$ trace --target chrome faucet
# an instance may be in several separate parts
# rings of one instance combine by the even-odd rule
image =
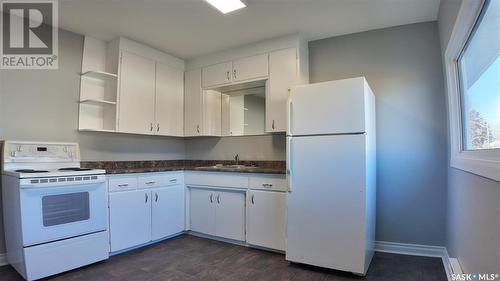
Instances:
[[[236,165],[239,165],[239,154],[236,154],[234,157],[234,159],[236,163]]]

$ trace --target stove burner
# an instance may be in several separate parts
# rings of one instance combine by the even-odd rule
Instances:
[[[88,171],[93,169],[90,168],[84,168],[74,167],[70,167],[68,168],[61,168],[57,170],[62,171]]]
[[[15,170],[15,172],[24,173],[44,173],[49,172],[45,170],[41,170],[27,169],[18,169],[20,170]]]

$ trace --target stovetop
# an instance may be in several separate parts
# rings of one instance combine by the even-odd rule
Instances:
[[[20,178],[27,178],[56,177],[73,176],[86,175],[90,175],[105,174],[105,170],[99,169],[95,169],[72,167],[66,167],[68,168],[50,169],[28,169],[30,168],[11,170],[4,170],[4,174]]]

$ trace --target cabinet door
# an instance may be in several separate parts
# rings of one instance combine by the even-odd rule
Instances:
[[[203,98],[203,135],[208,136],[221,136],[222,132],[222,97],[221,93],[213,90],[204,91]]]
[[[286,193],[265,191],[250,191],[248,194],[248,200],[247,207],[248,212],[247,217],[247,242],[254,245],[284,251],[285,249],[286,227]]]
[[[286,107],[286,103],[288,96],[288,91],[291,86],[298,83],[297,56],[297,52],[295,48],[290,48],[269,53],[269,78],[266,96],[266,132],[282,132],[286,131],[287,124]]]
[[[113,192],[109,194],[110,236],[111,251],[114,252],[136,246],[151,241],[151,195],[149,190],[135,190],[131,191]]]
[[[201,78],[201,69],[194,70],[185,72],[185,79],[184,114],[184,132],[185,136],[198,136],[202,135],[202,109],[203,101],[202,103],[203,95],[202,97]]]
[[[155,61],[130,53],[123,51],[121,56],[120,75],[120,92],[118,102],[119,109],[118,130],[122,132],[144,134],[153,134],[153,124],[155,116]]]
[[[156,63],[156,96],[155,119],[156,123],[154,129],[156,134],[160,135],[179,136],[184,136],[184,71],[159,63]]]
[[[227,84],[232,81],[232,62],[226,62],[224,63],[217,64],[205,67],[202,70],[202,84],[203,88],[207,88],[219,85]]]
[[[190,188],[190,229],[193,231],[207,234],[212,235],[216,235],[215,226],[215,209],[216,205],[215,200],[216,195],[215,192],[209,190]]]
[[[216,213],[216,236],[231,239],[243,241],[245,240],[245,193],[241,192],[235,192],[226,191],[222,192],[218,192],[216,200],[217,204]]]
[[[233,81],[237,81],[252,80],[260,78],[264,78],[268,76],[268,54],[261,54],[263,55],[258,55],[237,60],[233,61]]]
[[[160,239],[184,231],[184,205],[185,207],[184,189],[184,185],[176,185],[167,187],[158,188],[151,190],[152,202],[152,226],[151,230],[152,240]]]

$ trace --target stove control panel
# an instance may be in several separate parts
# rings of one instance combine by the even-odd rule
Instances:
[[[80,161],[80,156],[79,145],[76,143],[51,143],[31,142],[27,142],[5,141],[3,147],[3,162],[41,162],[39,163],[47,162],[75,162]]]

